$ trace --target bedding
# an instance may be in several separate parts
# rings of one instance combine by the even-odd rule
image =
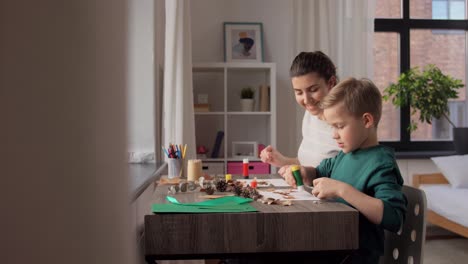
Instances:
[[[418,187],[426,193],[427,204],[427,208],[444,217],[465,227],[468,227],[468,203],[466,202],[468,199],[468,188],[453,188],[448,184],[422,184]]]

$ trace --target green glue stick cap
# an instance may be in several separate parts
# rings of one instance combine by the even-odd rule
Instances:
[[[296,183],[298,187],[298,189],[303,189],[303,184],[302,177],[300,171],[300,166],[296,165],[293,165],[290,167],[293,175],[295,179]]]

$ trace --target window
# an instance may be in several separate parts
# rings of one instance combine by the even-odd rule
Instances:
[[[465,17],[465,0],[432,0],[432,18],[435,19],[464,19]]]
[[[384,8],[377,4],[376,12],[374,42],[374,81],[382,91],[391,83],[396,81],[399,74],[415,66],[423,67],[428,64],[435,64],[445,73],[462,80],[466,84],[467,61],[466,46],[468,23],[465,13],[466,0],[406,0],[394,1],[387,2]],[[426,124],[419,124],[418,130],[412,133],[407,130],[411,118],[415,119],[417,116],[411,117],[409,107],[397,109],[389,102],[384,102],[382,120],[379,126],[379,139],[382,143],[390,146],[399,151],[453,151],[452,134],[452,126],[444,120],[433,120],[432,125]],[[461,88],[459,92],[459,98],[449,103],[451,120],[457,125],[466,126],[467,117],[466,88]],[[395,13],[401,8],[401,16]],[[397,10],[390,14],[388,10]]]

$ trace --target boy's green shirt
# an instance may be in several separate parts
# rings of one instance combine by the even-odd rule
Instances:
[[[378,225],[373,224],[365,217],[359,213],[359,228],[360,252],[365,254],[382,255],[384,247],[384,229],[397,233],[404,221],[406,210],[407,200],[401,190],[403,183],[403,179],[401,175],[395,159],[393,150],[382,145],[378,145],[370,148],[356,150],[346,154],[341,151],[337,156],[323,160],[316,169],[318,177],[329,177],[349,184],[358,190],[368,195],[382,200],[384,207],[382,222]],[[349,204],[342,199],[337,199],[341,202]]]

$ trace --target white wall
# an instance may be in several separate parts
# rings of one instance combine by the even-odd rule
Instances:
[[[412,176],[415,174],[433,173],[440,172],[440,171],[433,162],[429,159],[399,159],[401,160],[397,160],[398,165],[403,178],[406,185],[412,185]]]
[[[128,105],[128,149],[130,156],[130,161],[137,162],[154,161],[155,135],[155,117],[154,113],[155,101],[155,54],[153,51],[155,48],[155,25],[154,21],[155,5],[153,0],[129,0],[129,19],[128,42]]]
[[[223,22],[263,22],[264,62],[273,62],[277,64],[277,148],[286,155],[296,156],[298,147],[296,131],[298,125],[295,119],[296,103],[293,95],[289,75],[289,68],[295,54],[292,54],[293,46],[291,28],[293,24],[292,9],[292,1],[274,0],[199,0],[191,2],[192,14],[192,44],[193,62],[224,62],[224,49]]]

